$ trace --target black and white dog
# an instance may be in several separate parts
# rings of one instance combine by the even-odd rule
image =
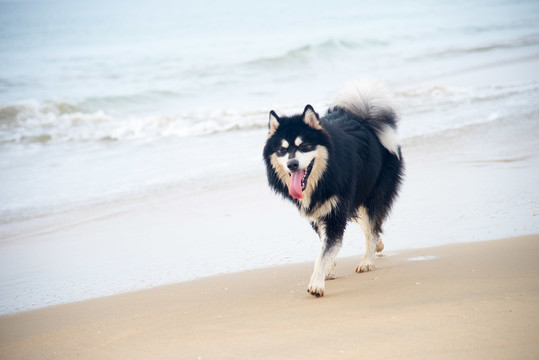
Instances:
[[[315,262],[314,270],[307,291],[316,296],[323,296],[325,291],[325,280],[334,277],[335,259],[340,248],[347,223],[351,220],[360,224],[366,236],[366,253],[355,271],[362,272],[374,270],[375,251],[382,251],[384,245],[380,238],[383,224],[397,195],[404,174],[404,165],[396,134],[396,113],[390,105],[384,89],[376,83],[358,83],[350,86],[340,93],[324,117],[320,118],[311,105],[307,105],[301,115],[279,116],[272,110],[269,115],[269,135],[263,151],[269,185],[275,191],[295,204],[302,215],[308,219],[321,240],[321,251]]]

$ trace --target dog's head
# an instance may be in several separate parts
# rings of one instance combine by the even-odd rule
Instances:
[[[290,195],[296,199],[301,199],[305,196],[309,197],[320,179],[327,165],[328,151],[330,141],[329,136],[320,124],[319,117],[311,105],[307,105],[301,115],[287,116],[280,117],[272,110],[269,115],[269,133],[264,152],[264,157],[283,185],[287,187]]]

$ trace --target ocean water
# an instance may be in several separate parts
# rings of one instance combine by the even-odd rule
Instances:
[[[234,138],[249,138],[249,133],[264,132],[269,109],[295,113],[311,102],[322,113],[335,92],[347,81],[374,76],[393,90],[403,118],[399,134],[404,139],[511,116],[516,118],[537,113],[537,68],[533,77],[525,71],[510,81],[472,81],[464,86],[453,86],[442,80],[450,74],[464,74],[505,62],[523,61],[539,57],[539,4],[535,1],[493,1],[437,3],[422,0],[411,4],[399,1],[375,2],[340,1],[330,5],[324,1],[275,1],[256,4],[246,1],[220,2],[164,1],[150,2],[44,1],[0,1],[0,223],[128,196],[143,196],[146,192],[173,187],[181,189],[207,185],[219,177],[243,176],[260,171],[259,148],[252,142],[240,143]],[[236,153],[256,155],[235,158]]]
[[[263,177],[262,149],[269,111],[300,112],[309,102],[322,114],[335,93],[347,82],[368,77],[380,80],[393,92],[401,119],[399,133],[404,145],[421,144],[424,139],[445,138],[501,123],[511,128],[539,128],[539,2],[532,0],[453,1],[449,2],[355,1],[218,1],[12,1],[0,0],[0,243],[12,243],[13,229],[32,219],[91,206],[116,203],[121,200],[147,198],[163,193],[186,194],[246,178]]]

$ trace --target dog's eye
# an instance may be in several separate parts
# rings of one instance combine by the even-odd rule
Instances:
[[[313,150],[315,146],[311,144],[306,143],[302,143],[299,147],[299,150],[302,152],[309,152]]]
[[[279,156],[280,157],[285,155],[287,151],[287,148],[281,147],[276,151],[277,156]]]

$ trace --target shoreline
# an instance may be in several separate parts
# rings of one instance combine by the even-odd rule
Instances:
[[[112,359],[120,356],[132,359],[145,358],[293,358],[371,356],[378,358],[453,358],[458,354],[471,358],[535,358],[539,353],[539,266],[533,257],[539,250],[539,235],[398,251],[377,258],[375,272],[356,274],[354,268],[360,256],[338,258],[336,280],[328,281],[326,295],[318,300],[305,292],[313,263],[292,264],[214,276],[133,292],[49,307],[0,317],[0,354],[2,358]]]

